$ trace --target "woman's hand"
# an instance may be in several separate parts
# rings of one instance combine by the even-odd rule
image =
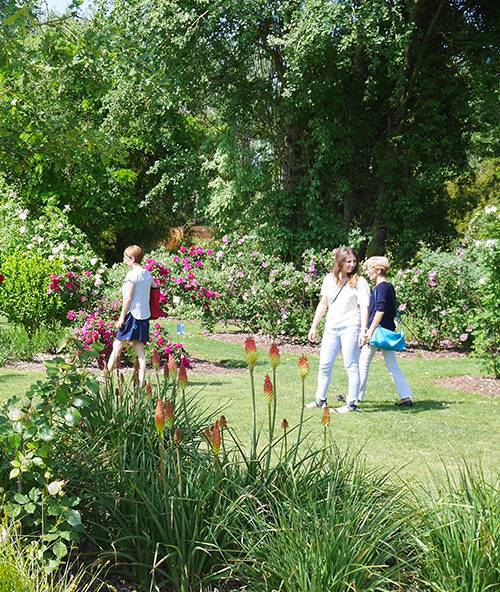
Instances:
[[[315,343],[317,340],[317,331],[315,327],[311,327],[308,334],[308,340],[313,343]]]
[[[116,320],[115,326],[118,330],[122,327],[125,321],[125,320],[121,315],[117,321]]]
[[[365,344],[369,343],[369,339],[368,332],[369,331],[365,330],[359,333],[358,343],[360,348],[364,346]]]

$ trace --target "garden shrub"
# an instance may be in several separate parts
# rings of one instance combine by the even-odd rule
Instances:
[[[479,304],[475,312],[474,323],[474,342],[473,349],[474,353],[480,360],[485,369],[496,377],[500,378],[500,365],[498,361],[500,346],[500,264],[500,215],[495,205],[487,205],[479,210],[472,219],[466,236],[467,242],[466,256],[477,269],[479,274],[478,285]]]
[[[50,203],[36,216],[26,209],[14,191],[4,188],[0,204],[0,271],[6,279],[0,289],[0,308],[11,322],[22,325],[31,335],[40,323],[67,322],[66,316],[69,310],[76,308],[92,308],[100,298],[105,280],[106,268],[90,247],[84,234],[68,221],[67,212]]]
[[[414,337],[419,344],[431,348],[459,348],[470,349],[474,339],[475,319],[476,310],[479,305],[479,270],[465,255],[464,249],[460,248],[453,252],[446,252],[422,247],[412,261],[409,268],[401,270],[395,275],[393,281],[396,288],[400,310],[409,329],[409,337]]]
[[[40,326],[30,337],[26,331],[22,326],[17,326],[7,327],[0,330],[0,366],[5,364],[10,361],[25,360],[31,360],[36,354],[45,353],[56,353],[59,348],[63,345],[68,334],[68,330],[59,323],[55,322],[51,327]]]
[[[23,255],[21,253],[8,256],[2,260],[0,269],[4,279],[0,286],[0,310],[8,319],[12,323],[22,325],[31,337],[41,325],[53,325],[64,316],[64,310],[61,302],[48,293],[49,276],[53,273],[62,270],[62,263],[58,260],[51,261],[37,253],[27,253]]]
[[[21,523],[25,534],[39,535],[40,553],[46,557],[48,570],[55,570],[67,555],[71,546],[78,541],[83,531],[80,514],[78,510],[79,497],[66,494],[66,478],[60,473],[56,449],[64,440],[66,429],[73,429],[80,423],[82,412],[88,404],[91,393],[96,391],[96,383],[83,373],[76,371],[76,367],[60,358],[46,362],[48,380],[35,382],[21,400],[10,399],[6,404],[0,417],[0,485],[5,497],[3,510],[8,517]]]
[[[318,299],[323,274],[331,267],[332,253],[328,251],[317,253],[311,250],[303,253],[303,268],[298,268],[291,262],[287,263],[275,256],[266,253],[267,249],[263,240],[253,235],[240,237],[224,236],[214,255],[203,268],[204,279],[220,296],[209,309],[200,311],[200,316],[205,326],[211,329],[216,321],[235,322],[248,331],[265,333],[273,336],[284,335],[304,339],[307,334]]]

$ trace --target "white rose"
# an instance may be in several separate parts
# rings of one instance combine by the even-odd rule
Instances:
[[[495,213],[497,210],[496,206],[485,207],[485,213],[489,214],[491,213]]]
[[[14,422],[21,421],[24,416],[23,412],[18,408],[13,408],[9,411],[8,415],[9,419]]]
[[[55,254],[57,254],[59,251],[60,250],[59,247],[55,247],[52,249],[52,253]]]
[[[62,480],[56,480],[58,481],[53,481],[49,484],[47,485],[47,489],[50,495],[54,496],[60,494],[62,491],[64,485],[65,485],[66,481]]]
[[[26,220],[29,214],[29,210],[25,209],[27,210],[21,210],[23,211],[19,212],[18,216],[22,221]]]
[[[64,228],[64,224],[61,222],[57,224],[57,228],[60,230]]]
[[[92,265],[96,265],[98,261],[98,259],[94,257],[90,259],[90,264]]]

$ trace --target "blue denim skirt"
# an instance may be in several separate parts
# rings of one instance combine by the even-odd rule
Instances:
[[[140,320],[136,319],[129,312],[125,318],[124,324],[122,326],[118,331],[116,339],[120,341],[139,341],[145,343],[149,341],[149,319]]]

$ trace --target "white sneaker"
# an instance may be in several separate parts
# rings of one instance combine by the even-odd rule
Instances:
[[[347,405],[337,408],[332,409],[335,413],[344,414],[352,412],[362,412],[362,410],[355,404],[347,404]]]
[[[304,405],[304,409],[313,410],[311,409],[323,408],[327,407],[327,405],[326,401],[319,402],[315,401],[310,402]]]

